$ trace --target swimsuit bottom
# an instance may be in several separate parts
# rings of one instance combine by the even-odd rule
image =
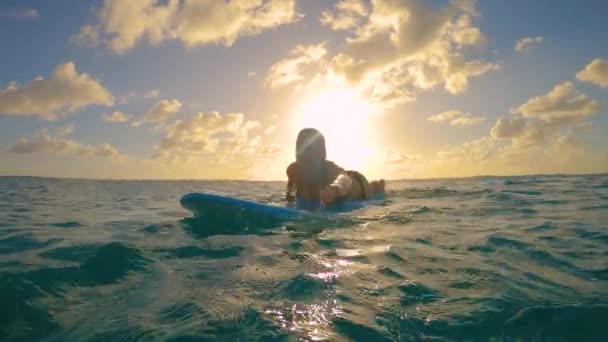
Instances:
[[[362,198],[360,198],[364,200],[368,199],[367,197],[365,184],[368,184],[367,180],[364,175],[363,175],[357,171],[349,170],[350,171],[346,171],[349,176],[357,181],[361,190]]]

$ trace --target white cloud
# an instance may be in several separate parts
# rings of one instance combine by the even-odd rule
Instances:
[[[127,115],[120,111],[115,111],[113,112],[102,115],[102,120],[106,122],[118,123],[122,123],[127,122],[131,119],[131,116]]]
[[[74,140],[66,139],[60,134],[56,137],[51,136],[47,129],[42,129],[35,139],[22,138],[10,147],[9,146],[8,152],[19,154],[24,154],[40,152],[45,152],[57,154],[69,154],[81,156],[112,157],[118,157],[119,153],[111,144],[104,143],[97,145],[91,145],[83,144]]]
[[[463,113],[460,111],[447,111],[432,116],[427,118],[427,120],[433,122],[437,123],[442,122],[448,122],[455,118],[460,116]]]
[[[78,37],[82,41],[93,44],[103,43],[116,53],[123,53],[131,49],[141,40],[147,40],[153,45],[172,39],[179,40],[189,47],[218,43],[230,46],[241,36],[256,35],[265,30],[296,21],[301,16],[296,12],[295,0],[239,0],[225,1],[203,0],[170,0],[166,1],[150,0],[105,0],[102,7],[97,11],[98,23],[91,25],[85,25],[81,30]]]
[[[335,4],[333,11],[327,10],[322,11],[321,18],[321,23],[328,26],[333,30],[345,30],[355,28],[361,24],[361,20],[368,14],[369,10],[366,3],[362,0],[341,0]]]
[[[483,45],[487,42],[487,38],[485,34],[483,34],[479,28],[473,26],[472,17],[474,15],[467,14],[459,16],[457,20],[453,23],[453,27],[451,30],[451,36],[455,43],[457,43],[460,47],[469,46],[479,46]],[[474,10],[474,7],[471,8]]]
[[[230,47],[239,36],[258,34],[264,30],[293,22],[299,18],[295,9],[295,0],[246,0],[223,2],[225,1],[198,1],[186,0],[179,16],[179,22],[177,26],[177,34],[184,43],[189,46],[201,45],[214,42],[220,42]]]
[[[182,107],[182,103],[176,99],[170,100],[163,100],[159,102],[138,120],[132,122],[132,127],[138,127],[145,123],[157,124],[161,124],[167,121],[172,118],[180,111]]]
[[[248,77],[252,77],[256,76],[256,72],[248,72],[247,75]]]
[[[102,43],[116,53],[123,53],[134,47],[137,41],[145,38],[153,45],[157,44],[164,40],[171,35],[171,22],[175,15],[179,1],[173,0],[161,3],[155,0],[133,0],[129,1],[113,0],[105,0],[103,6],[97,11],[98,23],[94,25],[85,25],[81,30],[78,37],[81,41],[94,45]]]
[[[255,121],[245,121],[243,114],[238,113],[222,114],[215,112],[210,112],[206,113],[200,112],[195,115],[191,118],[186,120],[178,120],[166,127],[166,134],[157,148],[161,150],[172,150],[176,152],[183,152],[187,153],[192,152],[217,152],[222,149],[233,147],[237,150],[248,142],[247,138],[250,130],[260,126],[259,122]]]
[[[521,113],[523,116],[537,118],[547,123],[558,124],[568,122],[579,122],[598,111],[601,107],[599,102],[592,99],[585,94],[579,93],[572,82],[567,81],[563,83],[556,85],[548,94],[532,98],[514,110],[517,113]]]
[[[267,127],[264,131],[265,134],[270,134],[276,130],[276,126],[272,125],[272,126]]]
[[[159,95],[160,97],[160,91],[157,89],[150,89],[144,93],[144,98],[148,99],[153,98],[157,98]]]
[[[521,163],[538,158],[551,156],[555,158],[561,158],[560,153],[568,146],[572,147],[577,135],[584,135],[590,124],[588,119],[600,109],[599,103],[586,95],[579,93],[571,82],[565,82],[556,86],[546,95],[534,97],[514,110],[515,116],[508,118],[499,118],[490,132],[491,137],[498,141],[505,141],[511,144],[504,147],[501,156],[507,160]]]
[[[595,84],[603,88],[608,88],[608,60],[598,59],[594,59],[591,63],[587,65],[584,69],[577,73],[576,76],[578,80]]]
[[[57,129],[56,134],[61,137],[63,137],[69,135],[74,132],[75,128],[76,127],[72,124],[68,124],[68,125],[61,127]]]
[[[452,125],[462,125],[460,126],[475,125],[481,123],[485,121],[485,117],[473,116],[469,113],[464,113],[460,111],[447,111],[432,116],[426,119],[429,121],[437,123],[448,123]]]
[[[527,37],[519,39],[516,43],[514,47],[514,50],[520,53],[522,53],[528,51],[533,48],[533,47],[541,44],[544,40],[544,38],[540,36],[536,36],[538,37]]]
[[[131,92],[125,95],[117,96],[115,99],[115,103],[118,104],[127,104],[131,99],[137,95],[135,92]]]
[[[39,11],[36,9],[27,8],[29,9],[18,9],[0,10],[0,18],[14,19],[21,20],[26,20],[39,19],[40,17]]]
[[[473,23],[476,13],[473,1],[455,1],[441,9],[421,0],[375,0],[367,7],[363,1],[339,1],[333,10],[325,10],[322,21],[336,29],[346,29],[350,34],[335,54],[329,56],[325,48],[319,58],[311,58],[301,51],[276,63],[267,77],[271,85],[292,85],[298,88],[324,83],[358,88],[368,96],[367,100],[381,104],[386,108],[414,100],[417,92],[441,86],[454,95],[465,91],[471,78],[498,69],[499,65],[478,59],[467,60],[463,49],[470,46],[482,46],[487,38]],[[308,68],[306,73],[299,70],[304,66]]]
[[[489,137],[483,137],[478,139],[466,142],[460,145],[441,151],[437,152],[436,158],[435,162],[445,163],[463,161],[475,162],[476,163],[482,162],[492,157],[492,153],[497,141]]]
[[[450,122],[451,125],[456,125],[465,126],[476,125],[485,122],[485,117],[473,116],[472,115],[467,113],[455,119]]]
[[[491,136],[496,139],[507,138],[511,138],[516,137],[521,135],[524,130],[526,126],[526,120],[521,117],[516,117],[512,118],[499,118],[494,126],[491,130]]]
[[[57,66],[50,78],[37,77],[29,83],[21,86],[12,81],[5,89],[0,89],[0,115],[29,116],[35,116],[46,119],[54,119],[61,114],[71,113],[90,105],[112,105],[114,100],[110,92],[97,80],[92,78],[86,73],[78,74],[73,61]]]
[[[171,100],[162,100],[149,111],[145,116],[147,121],[154,123],[161,123],[171,118],[178,112],[181,110],[182,104],[179,100],[175,99]]]
[[[189,119],[183,120],[178,120],[164,128],[166,134],[155,148],[155,157],[170,162],[182,162],[186,160],[197,161],[204,161],[207,165],[211,164],[224,167],[233,168],[241,173],[249,169],[256,169],[257,161],[264,157],[265,162],[273,162],[284,150],[277,144],[264,142],[262,135],[255,132],[270,130],[268,128],[264,130],[258,121],[245,120],[244,115],[240,113],[221,114],[217,112],[199,112]]]
[[[299,45],[290,52],[290,56],[275,63],[270,67],[266,80],[266,84],[272,88],[280,87],[299,82],[314,75],[325,63],[324,59],[327,53],[325,43],[320,44],[304,46]]]
[[[412,155],[408,155],[394,148],[386,150],[384,162],[388,164],[395,164],[412,163],[419,162],[422,158],[416,154]]]

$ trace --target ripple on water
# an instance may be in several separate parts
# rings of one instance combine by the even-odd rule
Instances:
[[[245,341],[273,341],[286,340],[288,335],[285,331],[281,330],[279,326],[273,322],[263,317],[262,313],[251,307],[247,307],[243,312],[233,317],[221,318],[216,317],[200,322],[200,326],[193,328],[194,332],[178,336],[172,336],[168,341],[186,341],[190,340],[195,341],[206,340]]]
[[[83,226],[80,222],[76,221],[65,221],[67,222],[50,223],[49,226],[63,228],[74,228]]]
[[[378,273],[379,273],[387,277],[397,279],[406,279],[403,275],[387,266],[378,266],[376,269]]]
[[[323,293],[332,287],[335,279],[335,275],[328,274],[325,278],[312,276],[304,274],[299,274],[281,283],[278,293],[275,296],[286,299],[295,300],[308,300],[321,297]]]
[[[519,250],[523,250],[529,247],[529,244],[512,238],[508,238],[497,234],[492,234],[488,239],[488,244],[495,247],[505,247]]]
[[[8,274],[4,273],[0,278],[0,305],[2,308],[0,311],[0,333],[3,340],[12,341],[41,340],[51,335],[61,327],[51,313],[42,306],[34,303],[35,299],[46,295],[36,284],[29,280],[18,274]]]
[[[211,259],[222,259],[235,257],[239,255],[245,249],[240,246],[233,246],[225,248],[203,248],[195,246],[189,245],[191,246],[185,246],[174,248],[157,250],[162,254],[164,254],[168,257],[183,259],[188,258],[203,257]]]
[[[545,222],[541,224],[527,229],[527,231],[532,232],[541,232],[550,230],[554,230],[556,227],[554,223],[550,222]]]
[[[80,262],[84,262],[94,256],[100,246],[101,245],[95,244],[83,244],[74,246],[60,247],[54,248],[43,252],[38,255],[45,258],[58,260]]]
[[[360,324],[342,317],[337,317],[333,319],[332,323],[338,333],[350,339],[357,341],[392,341],[389,337],[378,329],[362,324]]]
[[[596,205],[580,207],[579,210],[586,211],[590,211],[603,210],[608,209],[608,204],[596,204]]]
[[[402,293],[402,298],[401,303],[404,305],[413,305],[427,303],[431,303],[437,301],[441,297],[440,292],[430,287],[420,283],[409,282],[409,283],[399,286],[399,289]]]
[[[88,287],[93,287],[112,284],[116,283],[126,277],[129,273],[144,270],[148,261],[137,249],[132,248],[120,243],[110,243],[96,248],[94,253],[80,253],[78,248],[71,250],[65,247],[63,250],[54,252],[50,251],[51,255],[57,257],[72,258],[76,259],[81,257],[84,258],[83,254],[88,254],[89,256],[83,263],[78,266],[73,266],[58,268],[43,267],[37,270],[22,273],[21,276],[36,284],[41,288],[50,293],[56,295],[60,295],[64,292],[63,288],[67,286]]]
[[[608,307],[600,305],[590,305],[584,306],[566,305],[564,306],[532,307],[526,307],[519,311],[516,315],[506,322],[504,329],[504,337],[515,339],[555,341],[576,341],[580,340],[591,341],[603,341],[606,337],[605,322],[608,322]]]
[[[5,254],[9,254],[22,252],[28,250],[37,249],[49,246],[53,244],[61,241],[63,239],[55,238],[49,239],[45,241],[42,241],[32,238],[32,234],[22,234],[8,237],[4,239],[0,239],[0,255]]]
[[[210,315],[200,308],[197,304],[189,302],[184,303],[176,303],[172,305],[161,310],[158,316],[160,320],[165,322],[186,321],[191,319],[194,317],[200,317],[209,318]]]

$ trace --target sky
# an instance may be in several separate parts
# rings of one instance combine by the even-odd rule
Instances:
[[[329,158],[345,168],[361,170],[368,177],[389,179],[608,172],[608,26],[605,22],[608,2],[601,0],[562,1],[542,0],[230,0],[138,0],[52,1],[2,0],[0,12],[0,175],[117,179],[225,179],[284,180],[286,166],[294,159],[296,133],[303,127],[316,127],[325,135]]]

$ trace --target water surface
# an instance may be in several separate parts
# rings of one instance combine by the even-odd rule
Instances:
[[[58,341],[73,340],[178,340],[183,341],[206,340],[363,340],[367,341],[470,340],[498,340],[605,341],[608,318],[608,175],[585,175],[575,176],[480,177],[467,179],[389,182],[385,205],[367,207],[342,217],[288,223],[275,227],[226,228],[219,221],[209,225],[197,223],[179,204],[179,198],[187,192],[209,192],[282,205],[284,182],[159,181],[103,181],[8,177],[0,178],[0,336],[7,341],[42,340]]]

